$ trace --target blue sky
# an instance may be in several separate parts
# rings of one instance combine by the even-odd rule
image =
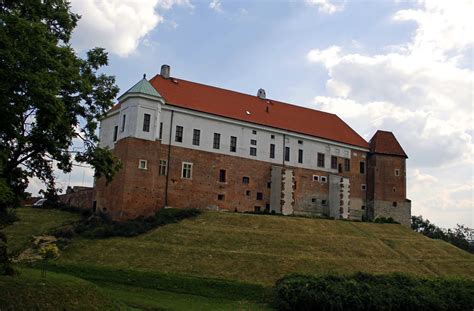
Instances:
[[[263,87],[268,97],[337,114],[368,140],[378,128],[393,131],[408,154],[408,197],[412,199],[413,215],[421,214],[441,226],[452,227],[459,223],[473,227],[473,163],[474,146],[472,138],[473,108],[473,23],[469,14],[473,9],[473,1],[349,1],[314,0],[288,1],[98,0],[72,0],[72,9],[83,16],[73,36],[73,46],[81,56],[84,51],[95,46],[105,47],[109,51],[110,65],[105,72],[115,75],[122,92],[138,81],[144,72],[150,78],[156,74],[163,63],[170,64],[172,76],[252,94]],[[77,168],[69,175],[58,173],[61,186],[75,185],[92,184],[92,170]],[[29,190],[34,192],[41,186],[34,180]]]

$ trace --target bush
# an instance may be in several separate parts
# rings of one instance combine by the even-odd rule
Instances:
[[[423,279],[399,274],[383,275],[372,275],[364,273],[359,273],[349,276],[339,276],[331,275],[323,276],[291,275],[278,280],[276,284],[276,305],[281,310],[409,310],[472,310],[474,306],[474,282],[469,280],[455,279]]]
[[[139,217],[135,219],[120,222],[110,221],[104,218],[96,217],[92,217],[76,225],[75,230],[76,233],[88,238],[104,238],[117,236],[130,237],[139,235],[157,227],[172,223],[176,223],[184,219],[195,217],[200,214],[200,211],[196,209],[162,209],[153,216],[149,217]]]
[[[379,217],[374,220],[374,223],[387,223],[396,224],[400,224],[400,223],[396,221],[391,217],[385,218],[387,217]]]

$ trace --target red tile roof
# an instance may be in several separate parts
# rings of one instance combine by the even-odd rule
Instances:
[[[167,104],[197,111],[271,127],[308,135],[368,149],[369,145],[365,140],[342,120],[337,115],[277,101],[270,99],[261,99],[255,96],[175,78],[165,79],[157,75],[149,81],[153,86],[163,97]],[[120,107],[119,103],[108,112],[114,111]]]
[[[400,156],[408,158],[408,157],[399,143],[392,132],[378,130],[374,135],[369,142],[370,148],[370,152],[375,153],[383,154]]]

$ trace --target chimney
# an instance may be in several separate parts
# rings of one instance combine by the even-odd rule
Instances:
[[[171,78],[170,77],[170,66],[165,64],[164,63],[161,67],[160,75],[164,78],[167,79]]]
[[[264,89],[260,88],[257,93],[257,97],[261,98],[259,99],[264,99],[266,98],[266,94]]]

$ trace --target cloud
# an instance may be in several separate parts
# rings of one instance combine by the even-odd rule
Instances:
[[[73,46],[80,51],[92,48],[98,46],[103,47],[107,50],[120,56],[125,57],[134,52],[143,38],[159,24],[163,22],[163,16],[157,12],[159,11],[163,12],[177,5],[192,7],[188,0],[72,0],[72,11],[82,16],[76,29],[73,34]]]
[[[212,0],[209,4],[209,8],[219,13],[223,12],[220,0]]]
[[[408,193],[413,199],[413,212],[428,212],[425,216],[440,220],[454,225],[456,220],[472,225],[472,196],[467,195],[473,189],[472,170],[474,155],[473,128],[473,105],[474,91],[472,87],[474,73],[471,62],[466,62],[472,52],[474,39],[472,25],[468,12],[472,11],[472,3],[459,1],[455,3],[421,1],[417,10],[400,10],[392,17],[395,22],[415,21],[417,28],[409,42],[391,47],[388,54],[365,55],[344,52],[344,47],[336,46],[310,50],[305,57],[310,63],[323,65],[327,71],[326,96],[315,96],[314,107],[340,115],[368,140],[378,128],[393,131],[409,156]],[[449,210],[453,210],[453,215],[447,216]]]
[[[323,13],[332,14],[338,11],[340,11],[344,9],[344,3],[341,3],[335,4],[329,0],[306,0],[306,3],[310,5],[318,7],[318,10]]]

